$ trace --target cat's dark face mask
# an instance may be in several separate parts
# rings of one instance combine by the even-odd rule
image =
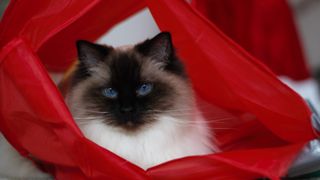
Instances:
[[[86,84],[86,86],[82,85],[81,101],[85,106],[89,116],[103,117],[106,123],[112,125],[132,130],[154,121],[158,115],[174,108],[178,97],[182,95],[184,90],[180,88],[186,88],[187,80],[182,64],[176,57],[169,33],[161,33],[152,39],[145,41],[130,48],[125,49],[114,49],[113,47],[97,45],[86,41],[78,41],[77,45],[79,60],[78,68],[74,75],[72,86],[78,89],[80,84]]]

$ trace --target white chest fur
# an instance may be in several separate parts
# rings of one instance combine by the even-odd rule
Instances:
[[[159,116],[156,122],[136,133],[127,134],[117,128],[112,127],[105,124],[93,121],[84,125],[79,125],[86,137],[103,147],[133,163],[145,169],[170,160],[187,156],[209,154],[217,149],[212,145],[207,126],[201,115],[196,115],[196,116],[192,124],[183,123],[183,119],[178,119],[173,117],[162,115],[164,116]]]

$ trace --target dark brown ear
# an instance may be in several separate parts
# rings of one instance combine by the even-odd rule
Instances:
[[[93,67],[99,63],[101,61],[103,61],[106,56],[112,51],[112,47],[104,46],[92,43],[88,41],[82,40],[78,40],[76,43],[78,53],[78,57],[81,63],[82,63],[88,68]]]
[[[143,55],[153,57],[151,58],[165,63],[167,63],[171,58],[171,57],[174,53],[174,51],[170,33],[168,32],[161,32],[153,38],[151,39],[149,39],[137,45],[136,44],[137,51],[143,54]]]

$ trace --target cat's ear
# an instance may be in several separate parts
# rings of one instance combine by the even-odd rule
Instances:
[[[96,44],[83,40],[78,40],[76,43],[79,61],[89,68],[92,67],[93,67],[99,63],[101,61],[112,51],[112,47],[104,46]]]
[[[173,42],[172,44],[171,36],[169,32],[161,32],[153,38],[145,41],[141,43],[136,46],[137,50],[144,55],[147,56],[151,57],[153,59],[160,61],[160,62],[169,63],[170,59],[174,53]]]

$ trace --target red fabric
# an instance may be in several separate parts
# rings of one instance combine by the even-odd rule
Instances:
[[[114,25],[145,6],[143,1],[139,0],[121,0],[116,3],[112,0],[82,0],[78,1],[64,0],[58,0],[54,1],[48,0],[32,0],[28,1],[24,0],[12,0],[0,24],[0,48],[16,36],[23,37],[37,53],[48,70],[53,71],[64,71],[71,65],[74,60],[76,54],[75,41],[79,39],[95,40]]]
[[[298,37],[291,10],[286,0],[262,0],[264,1],[250,0],[243,1],[235,0],[193,0],[192,5],[230,37],[255,56],[261,60],[278,75],[286,75],[297,80],[301,80],[310,77],[310,74],[306,64],[305,58]]]
[[[84,27],[88,30],[79,33],[85,37],[97,37],[99,33],[107,30],[116,20],[105,21],[106,25],[100,25],[101,22],[95,19],[105,11],[102,6],[94,11],[87,10],[103,1],[96,1],[92,4],[84,0],[61,0],[60,5],[54,0],[44,0],[46,5],[54,4],[45,8],[39,3],[39,11],[35,11],[36,7],[27,10],[22,5],[31,1],[21,0],[12,2],[1,24],[0,42],[1,46],[0,57],[0,130],[14,147],[23,155],[27,157],[31,155],[53,166],[47,169],[58,179],[195,179],[252,179],[265,176],[275,180],[286,173],[288,167],[307,141],[314,138],[310,121],[310,112],[303,99],[283,84],[264,66],[234,43],[194,10],[183,0],[148,0],[147,4],[161,29],[172,32],[174,42],[186,66],[204,112],[208,120],[224,119],[224,124],[212,123],[219,145],[224,152],[202,156],[188,157],[168,162],[145,171],[86,139],[75,124],[60,94],[48,75],[42,63],[48,67],[60,66],[72,60],[66,59],[71,53],[61,50],[58,45],[65,43],[72,48],[68,41],[77,37],[77,27]],[[132,1],[112,1],[116,7],[133,5]],[[14,17],[18,19],[27,16],[20,26],[8,20]],[[33,23],[27,20],[43,18],[34,28],[30,28]],[[139,0],[135,2],[131,12],[143,6]],[[65,57],[54,61],[46,61],[41,57]],[[110,8],[108,14],[119,13],[120,9]],[[96,30],[92,31],[87,26],[88,20]],[[56,18],[47,18],[44,14],[55,14]]]

